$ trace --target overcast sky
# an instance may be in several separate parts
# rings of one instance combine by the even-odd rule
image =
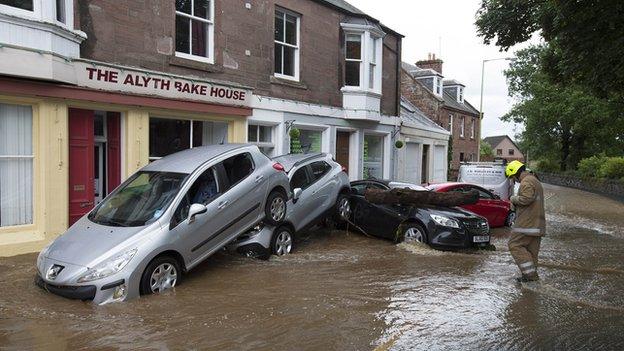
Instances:
[[[348,2],[382,22],[387,26],[404,35],[402,56],[403,60],[412,64],[419,60],[426,59],[428,53],[434,53],[443,60],[443,75],[447,78],[456,79],[466,85],[465,95],[467,100],[478,109],[480,100],[481,68],[483,59],[501,58],[513,56],[513,49],[509,52],[500,52],[494,45],[486,46],[477,35],[474,23],[480,0],[447,0],[425,1],[401,0],[347,0]],[[485,63],[485,76],[483,109],[485,117],[482,126],[482,137],[507,134],[513,138],[516,133],[521,131],[521,126],[501,122],[498,118],[510,110],[513,101],[508,97],[506,83],[503,73],[509,62],[502,60]]]

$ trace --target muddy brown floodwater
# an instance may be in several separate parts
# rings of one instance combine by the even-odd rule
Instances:
[[[543,241],[541,256],[541,282],[519,285],[512,279],[518,273],[506,246],[507,230],[495,230],[497,251],[470,253],[441,252],[415,245],[394,245],[389,242],[342,231],[318,231],[302,234],[294,254],[283,258],[260,261],[220,252],[191,272],[176,290],[163,295],[145,297],[128,302],[103,306],[68,300],[46,293],[33,285],[35,254],[0,259],[0,350],[54,349],[259,350],[351,350],[484,349],[507,350],[544,349],[624,349],[624,204],[595,195],[565,188],[546,186],[548,235]]]

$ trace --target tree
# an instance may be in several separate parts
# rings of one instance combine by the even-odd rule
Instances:
[[[616,154],[624,151],[624,119],[617,117],[619,112],[618,104],[606,99],[599,98],[589,93],[586,88],[570,84],[553,83],[541,64],[548,49],[544,46],[534,46],[517,52],[517,58],[506,72],[510,95],[516,98],[517,102],[503,120],[524,124],[525,129],[522,134],[521,145],[533,155],[546,159],[557,160],[562,171],[576,167],[577,163],[583,158],[603,152]]]
[[[480,155],[481,159],[486,159],[494,157],[494,153],[491,145],[485,141],[481,140],[480,145]]]
[[[620,104],[624,99],[624,51],[620,49],[624,47],[624,1],[618,0],[555,1],[550,0],[483,0],[477,14],[476,22],[478,33],[487,45],[493,42],[505,51],[517,44],[525,42],[538,32],[546,44],[544,49],[542,65],[550,80],[554,82],[584,86],[601,98],[614,97]]]

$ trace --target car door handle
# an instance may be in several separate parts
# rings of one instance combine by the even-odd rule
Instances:
[[[264,176],[262,175],[258,175],[257,177],[256,175],[255,182],[257,183],[261,182],[264,178]]]
[[[217,207],[220,211],[221,210],[226,207],[229,203],[228,201],[223,201],[219,203]]]

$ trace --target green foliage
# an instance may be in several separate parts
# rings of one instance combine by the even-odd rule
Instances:
[[[577,168],[582,177],[596,177],[601,167],[606,161],[607,157],[603,155],[597,156],[592,156],[588,158],[582,159],[578,164]]]
[[[481,140],[480,145],[480,157],[483,158],[494,157],[494,153],[492,148],[490,144]]]
[[[624,46],[624,2],[619,0],[565,1],[532,0],[482,0],[476,22],[478,33],[487,45],[493,42],[505,51],[517,44],[525,42],[537,33],[544,39],[546,48],[544,58],[541,64],[551,81],[584,86],[602,98],[613,97],[622,102],[624,98],[624,56],[619,48]]]
[[[602,178],[615,179],[619,179],[624,177],[624,157],[612,157],[606,159],[604,163],[600,168],[598,172],[598,176]]]
[[[395,142],[395,146],[398,150],[399,149],[403,148],[404,144],[404,142],[400,140],[398,140]]]
[[[557,162],[550,159],[545,158],[537,161],[536,166],[535,165],[536,170],[540,172],[555,173],[561,170],[558,163]]]
[[[558,161],[560,170],[574,169],[581,159],[604,152],[608,155],[624,154],[624,118],[619,118],[622,110],[617,102],[597,97],[578,85],[569,85],[552,83],[541,66],[547,49],[543,46],[533,46],[517,52],[517,58],[505,73],[508,81],[510,95],[516,98],[517,102],[503,120],[524,124],[524,130],[520,138],[523,149],[538,158]]]

